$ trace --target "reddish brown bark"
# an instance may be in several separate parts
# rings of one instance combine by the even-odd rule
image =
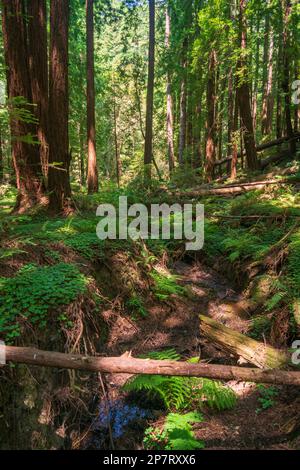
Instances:
[[[120,187],[120,182],[122,174],[122,167],[120,155],[120,150],[118,134],[118,117],[116,103],[116,98],[114,95],[114,108],[113,106],[114,112],[114,131],[115,149],[115,153],[116,171],[118,187]]]
[[[185,39],[183,47],[183,57],[184,55],[182,66],[183,75],[181,83],[180,102],[180,117],[179,140],[179,155],[178,157],[179,163],[181,166],[184,162],[185,151],[186,147],[187,127],[187,65],[186,56],[187,42]]]
[[[273,81],[273,64],[274,42],[274,36],[272,28],[270,26],[270,22],[268,16],[268,22],[266,18],[265,45],[264,64],[266,72],[265,73],[265,77],[264,90],[262,110],[262,134],[267,135],[271,133],[272,129],[272,121],[274,101],[272,93]]]
[[[169,70],[167,73],[167,133],[168,153],[169,171],[171,174],[175,166],[174,146],[173,123],[173,102],[171,90],[171,76]],[[166,48],[169,49],[170,47],[170,37],[171,29],[169,8],[167,6],[166,11],[166,23],[165,42]]]
[[[47,129],[48,119],[48,56],[47,33],[47,11],[46,0],[30,0],[27,4],[28,28],[28,38],[29,66],[31,82],[32,96],[35,106],[35,114],[38,120],[38,136],[40,143],[40,157],[44,176],[46,177],[48,172],[48,133]]]
[[[95,114],[95,91],[94,68],[94,0],[86,0],[86,23],[87,45],[87,136],[88,158],[88,172],[87,177],[88,193],[91,194],[98,192],[99,187],[98,182],[97,155],[96,157],[96,137]]]
[[[286,125],[287,137],[292,138],[293,136],[293,128],[291,114],[291,99],[290,78],[290,74],[291,60],[289,48],[290,48],[290,35],[289,26],[291,14],[291,0],[282,0],[283,8],[283,16],[284,20],[283,33],[283,74],[282,89],[284,93],[285,117]],[[291,139],[290,144],[290,150],[291,154],[296,154],[296,141]]]
[[[145,182],[148,183],[151,179],[151,164],[153,156],[153,111],[154,89],[155,56],[155,0],[149,0],[149,38],[148,73],[147,95],[146,116],[145,148],[144,151],[145,178]]]
[[[2,22],[5,54],[7,69],[7,86],[10,103],[10,112],[11,118],[10,122],[12,139],[12,154],[15,171],[18,194],[15,210],[19,212],[23,212],[41,201],[43,195],[41,179],[41,169],[39,151],[39,146],[35,144],[30,143],[29,136],[34,137],[37,133],[37,129],[35,125],[20,118],[20,111],[24,110],[33,112],[32,106],[27,106],[33,102],[29,75],[27,42],[26,31],[24,21],[24,4],[22,0],[2,0]],[[15,100],[18,97],[23,97],[25,102],[17,104]]]
[[[240,114],[245,147],[246,153],[247,165],[250,170],[255,170],[259,168],[259,164],[257,156],[254,131],[252,114],[251,112],[250,89],[247,59],[247,27],[245,15],[246,4],[246,0],[240,0],[240,10],[239,12],[240,16],[239,20],[240,30],[240,43],[241,51],[237,69],[238,69],[238,87],[237,91],[238,95]]]
[[[68,210],[70,203],[71,190],[69,178],[70,155],[69,150],[68,120],[69,110],[68,77],[68,42],[69,20],[69,6],[68,2],[57,0],[51,0],[50,23],[50,63],[49,86],[49,116],[50,120],[49,139],[49,174],[50,210],[54,212],[62,212]]]
[[[214,165],[216,154],[216,111],[216,51],[212,50],[210,54],[209,61],[209,65],[207,85],[207,129],[206,152],[206,176],[208,181],[211,181],[213,177],[213,173]]]
[[[3,155],[2,132],[1,125],[0,127],[0,184],[3,180],[4,176],[4,168]]]
[[[235,179],[237,175],[238,149],[238,137],[237,133],[238,129],[238,119],[239,113],[238,100],[238,96],[236,92],[234,107],[233,126],[232,124],[231,141],[232,157],[231,164],[230,175],[232,179]]]

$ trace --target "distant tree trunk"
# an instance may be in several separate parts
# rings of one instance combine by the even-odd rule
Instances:
[[[225,78],[223,78],[220,82],[220,92],[218,98],[219,104],[217,121],[218,127],[218,158],[222,160],[223,152],[223,131],[224,111],[223,107],[224,105],[224,101],[226,82]]]
[[[186,147],[187,153],[185,158],[185,162],[191,166],[192,166],[192,163],[194,151],[194,141],[193,136],[194,132],[195,114],[194,99],[194,95],[192,87],[191,86],[187,95],[187,114],[186,137]]]
[[[250,91],[247,58],[246,56],[247,52],[247,27],[245,15],[246,4],[246,0],[240,0],[240,17],[239,21],[240,27],[240,34],[241,54],[238,63],[239,79],[238,90],[237,88],[239,103],[240,113],[244,135],[244,142],[246,153],[247,163],[249,170],[255,170],[259,168],[259,163],[257,157],[253,121],[250,102]]]
[[[169,169],[170,175],[174,169],[175,165],[174,147],[173,118],[173,102],[171,90],[171,75],[168,69],[167,76],[167,132],[168,154]],[[170,22],[170,15],[169,8],[167,5],[166,12],[166,23],[165,40],[165,44],[168,51],[170,47],[170,35],[171,31]]]
[[[180,96],[180,109],[179,132],[179,141],[178,160],[180,165],[184,164],[184,159],[186,146],[187,128],[187,56],[186,58],[188,43],[187,39],[185,39],[182,48],[182,74]]]
[[[14,111],[14,107],[19,108],[19,111],[24,110],[32,112],[32,107],[27,105],[27,103],[32,103],[32,95],[29,74],[27,48],[27,40],[24,21],[24,4],[22,0],[2,0],[2,18],[4,46],[7,69],[7,86],[11,107],[11,121],[10,121],[12,141],[12,152],[18,191],[18,195],[15,210],[19,212],[23,212],[41,201],[43,194],[41,178],[41,168],[39,150],[39,146],[28,141],[28,136],[34,136],[38,133],[36,126],[27,122],[19,118]],[[19,97],[23,97],[26,103],[16,104],[13,100]]]
[[[148,69],[147,99],[146,114],[146,122],[145,145],[144,154],[145,176],[145,183],[148,184],[151,179],[151,166],[153,155],[153,112],[154,90],[154,83],[155,61],[155,0],[149,0],[149,46]]]
[[[233,122],[231,136],[231,143],[232,153],[231,168],[230,175],[231,179],[235,179],[237,175],[238,150],[238,140],[237,142],[238,137],[237,133],[238,129],[238,120],[239,112],[238,97],[237,93],[236,93],[234,105]],[[241,145],[241,155],[242,155],[243,150]],[[241,138],[241,143],[242,144],[242,140]],[[243,160],[243,155],[242,158]]]
[[[255,74],[252,93],[252,109],[253,123],[254,129],[256,129],[257,119],[257,101],[259,85],[259,81],[260,59],[260,40],[259,36],[260,22],[260,18],[257,19],[256,31],[258,38],[257,36],[256,44],[255,65]]]
[[[228,125],[227,144],[228,148],[227,153],[228,156],[232,155],[232,134],[233,130],[234,112],[234,103],[233,82],[233,72],[232,67],[229,72],[228,79]]]
[[[300,114],[300,107],[298,106],[295,107],[294,116],[294,132],[297,133],[298,133],[299,128]],[[295,59],[295,81],[299,80],[299,65],[297,61],[297,59]]]
[[[4,178],[4,167],[3,150],[3,146],[2,133],[1,124],[0,127],[0,183],[2,183]]]
[[[282,73],[283,65],[282,61],[283,59],[282,42],[283,41],[279,40],[278,50],[277,65],[277,75],[276,79],[277,83],[276,102],[276,136],[279,140],[283,135],[282,122],[282,94],[281,96],[282,88]]]
[[[68,43],[69,21],[69,2],[58,0],[51,0],[50,25],[50,63],[49,86],[49,115],[50,119],[49,140],[49,182],[50,202],[49,207],[52,212],[61,212],[69,210],[71,191],[69,175],[70,160],[69,147],[68,119],[69,111],[68,74]]]
[[[291,101],[290,78],[290,73],[291,59],[289,50],[290,44],[290,33],[289,28],[291,12],[291,0],[282,0],[283,2],[284,28],[283,26],[283,76],[282,89],[284,93],[285,115],[287,135],[289,138],[293,138],[293,129],[291,115]],[[296,140],[290,142],[290,150],[291,154],[296,154]]]
[[[48,169],[48,132],[47,128],[48,118],[48,58],[47,35],[47,11],[46,0],[31,0],[27,2],[28,28],[28,40],[29,60],[32,94],[33,101],[36,106],[35,112],[38,122],[38,136],[40,143],[40,157],[44,176],[47,177]]]
[[[94,71],[94,0],[86,0],[86,24],[87,46],[87,137],[88,159],[87,179],[88,193],[90,194],[97,193],[99,188],[98,181],[98,175],[96,151],[96,138],[95,115],[95,94]]]
[[[210,54],[209,60],[209,64],[207,86],[207,129],[206,152],[206,176],[208,181],[211,181],[213,178],[213,172],[216,153],[216,86],[216,51],[213,49]]]
[[[201,87],[199,95],[197,97],[197,102],[195,112],[195,123],[193,131],[194,137],[194,145],[193,164],[193,168],[197,169],[201,167],[202,152],[201,145],[201,132],[202,110],[202,99],[203,91],[202,87]]]
[[[273,64],[274,42],[274,35],[272,30],[269,25],[267,32],[266,30],[267,38],[266,69],[266,79],[264,89],[263,101],[262,110],[262,134],[267,135],[271,133],[272,129],[272,122],[273,110],[274,102],[272,93],[273,81]]]
[[[180,101],[180,118],[179,141],[179,158],[178,156],[179,163],[181,166],[184,162],[184,157],[186,145],[186,134],[187,102],[186,83],[186,79],[185,76],[182,80],[181,84]],[[184,67],[185,69],[185,64]]]
[[[120,186],[120,182],[122,174],[122,168],[120,156],[120,151],[118,139],[118,119],[116,105],[116,97],[114,96],[113,106],[114,118],[114,131],[115,151],[115,158],[116,168],[117,182],[119,188]]]
[[[82,121],[81,120],[78,126],[79,139],[80,149],[80,183],[81,187],[84,187],[85,183],[85,147],[84,142],[85,144],[85,139]]]

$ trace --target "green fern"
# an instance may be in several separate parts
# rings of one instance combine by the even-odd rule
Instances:
[[[145,430],[144,444],[146,449],[153,450],[153,449],[158,450],[189,450],[204,449],[204,442],[196,440],[192,428],[191,424],[202,422],[203,418],[201,414],[192,412],[183,415],[175,413],[171,413],[167,416],[163,430],[151,427]]]
[[[193,432],[191,424],[194,423],[198,423],[203,421],[202,414],[191,412],[183,415],[172,413],[168,415],[165,424],[164,428],[167,434],[168,439],[168,443],[167,448],[170,450],[190,450],[203,449],[204,445],[203,441],[196,440]]]
[[[125,384],[124,389],[129,392],[134,392],[146,391],[150,397],[159,396],[163,401],[166,408],[170,410],[172,409],[181,410],[187,408],[196,402],[200,409],[204,403],[211,408],[219,410],[229,409],[233,408],[236,402],[236,397],[233,391],[219,382],[208,379],[196,378],[175,377],[144,375],[139,375],[131,379]],[[172,360],[179,361],[180,357],[173,348],[160,352],[152,352],[143,357],[158,360]]]
[[[154,282],[153,290],[155,295],[158,299],[163,301],[167,300],[171,295],[184,296],[186,293],[186,289],[178,284],[179,277],[174,275],[165,275],[158,272],[154,270],[150,275]]]
[[[223,385],[222,383],[208,379],[204,378],[202,379],[195,379],[200,386],[201,400],[199,404],[201,406],[202,403],[206,403],[210,408],[219,410],[220,411],[228,409],[232,409],[236,403],[236,396],[232,389]]]

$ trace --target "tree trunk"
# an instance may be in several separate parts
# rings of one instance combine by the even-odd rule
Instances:
[[[238,97],[237,92],[235,98],[234,111],[233,126],[231,136],[232,155],[231,166],[231,173],[230,175],[232,179],[235,179],[237,175],[238,149],[238,137],[237,133],[238,129],[238,120],[239,112],[238,101]]]
[[[297,134],[299,129],[300,113],[300,106],[298,105],[299,106],[295,106],[294,115],[294,133]],[[299,74],[300,72],[300,66],[299,68],[300,63],[298,58],[295,58],[295,62],[294,67],[295,68],[294,77],[295,81],[298,81],[300,76]]]
[[[266,46],[267,50],[265,54],[266,80],[265,80],[263,100],[262,111],[262,135],[267,135],[271,133],[272,129],[273,103],[272,89],[273,85],[273,63],[274,41],[274,35],[272,30],[270,27],[270,23],[268,20],[266,28]]]
[[[86,0],[86,24],[87,46],[87,138],[88,160],[87,179],[88,193],[90,194],[97,193],[99,188],[98,181],[98,175],[96,151],[96,138],[95,115],[95,94],[94,71],[94,0]]]
[[[226,83],[226,79],[224,78],[223,78],[220,83],[220,87],[218,99],[219,103],[218,116],[217,115],[218,135],[218,158],[222,159],[223,151],[223,132],[224,110],[224,100]]]
[[[84,127],[82,121],[78,124],[79,142],[80,150],[80,183],[81,187],[84,187],[86,181],[85,178],[85,136],[83,128]]]
[[[259,168],[259,163],[257,157],[253,121],[250,102],[250,91],[247,58],[246,56],[247,52],[247,27],[245,15],[246,4],[246,0],[240,0],[240,18],[239,22],[240,26],[240,34],[241,54],[238,63],[238,76],[239,82],[237,90],[238,94],[240,113],[244,138],[244,142],[246,153],[247,163],[249,170],[255,170]]]
[[[231,67],[230,69],[228,79],[228,109],[227,113],[228,117],[228,126],[227,143],[228,151],[227,149],[227,154],[228,156],[232,155],[232,134],[234,126],[234,102],[235,104],[233,89],[233,71]]]
[[[182,68],[182,73],[183,75],[181,80],[180,101],[180,114],[179,135],[179,151],[178,160],[180,165],[184,165],[185,152],[186,148],[187,126],[187,62],[186,58],[187,44],[187,40],[185,40],[183,45],[183,49],[182,53],[183,55]]]
[[[202,153],[201,144],[202,146],[201,138],[201,134],[202,128],[201,124],[202,118],[202,98],[203,92],[202,87],[197,98],[197,101],[195,113],[195,123],[193,132],[194,136],[194,146],[193,163],[193,167],[194,169],[198,169],[201,167],[202,163]]]
[[[260,40],[259,36],[260,22],[260,18],[257,19],[256,31],[258,38],[257,36],[256,44],[255,65],[255,74],[252,93],[252,107],[253,125],[254,129],[256,129],[257,119],[257,108],[258,94],[259,82],[260,60]]]
[[[283,4],[284,25],[283,28],[283,76],[282,89],[284,93],[285,115],[287,135],[289,138],[293,138],[293,129],[291,115],[291,101],[290,78],[290,73],[291,59],[289,50],[290,46],[290,33],[289,28],[291,12],[291,0],[282,0]],[[292,155],[296,153],[296,141],[292,140],[290,142],[290,151]]]
[[[48,132],[47,128],[48,122],[48,57],[47,34],[47,11],[46,0],[31,0],[27,2],[28,28],[28,40],[29,60],[32,94],[33,101],[36,106],[35,112],[38,122],[38,136],[40,143],[40,156],[44,178],[47,178],[48,168]]]
[[[168,69],[167,76],[167,132],[168,154],[169,169],[170,175],[174,169],[175,165],[174,147],[173,118],[173,102],[171,90],[171,75]],[[170,21],[170,15],[169,8],[167,5],[166,12],[166,22],[165,41],[166,49],[169,50],[170,48],[170,36],[171,32]]]
[[[276,85],[277,89],[276,94],[276,134],[277,140],[283,136],[282,115],[282,82],[283,58],[282,41],[280,37],[278,47],[277,63],[276,70],[276,80],[277,84]],[[283,24],[282,13],[281,16],[281,33],[283,30]]]
[[[114,114],[114,131],[115,151],[115,158],[116,168],[117,182],[119,188],[120,186],[120,182],[122,174],[122,169],[120,156],[120,152],[118,138],[118,119],[116,105],[116,97],[114,96],[113,106]]]
[[[146,109],[146,129],[145,138],[144,161],[144,174],[145,184],[148,185],[151,180],[151,166],[153,155],[153,111],[154,89],[155,56],[155,0],[149,0],[149,45],[148,68],[147,100]]]
[[[2,0],[2,19],[4,46],[7,69],[7,84],[8,94],[10,101],[10,122],[12,141],[12,153],[18,191],[18,195],[15,210],[19,212],[23,212],[41,202],[43,194],[42,185],[42,176],[39,151],[39,145],[30,143],[29,137],[34,137],[37,133],[37,126],[26,121],[19,116],[21,112],[28,112],[32,113],[32,107],[27,105],[32,103],[32,95],[29,72],[27,49],[27,38],[24,19],[24,4],[22,0]],[[23,97],[23,102],[16,101],[19,97]]]
[[[50,25],[50,63],[49,86],[49,111],[50,123],[49,136],[49,182],[50,202],[49,207],[51,211],[57,213],[69,210],[71,191],[69,176],[70,157],[69,150],[68,120],[69,110],[68,77],[68,43],[69,21],[69,4],[60,0],[51,0]]]
[[[206,176],[208,181],[211,181],[213,178],[213,172],[216,153],[216,118],[215,114],[216,108],[216,51],[212,50],[210,54],[209,61],[208,77],[207,86],[207,129],[206,152]]]
[[[3,181],[4,177],[4,167],[3,150],[3,146],[2,133],[1,124],[0,127],[0,185]]]
[[[186,119],[187,113],[186,108],[187,104],[186,85],[186,80],[187,79],[183,78],[181,83],[180,102],[180,117],[179,140],[179,151],[178,160],[180,165],[183,165],[186,145]]]

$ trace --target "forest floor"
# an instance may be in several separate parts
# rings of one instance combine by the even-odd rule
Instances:
[[[233,329],[279,348],[288,349],[300,331],[296,316],[300,289],[300,232],[298,224],[300,213],[300,197],[297,185],[279,184],[229,198],[211,196],[199,198],[209,215],[206,221],[206,239],[204,249],[194,257],[186,253],[183,243],[174,240],[167,242],[100,242],[96,236],[95,207],[102,202],[116,203],[119,195],[126,194],[132,203],[149,198],[129,189],[119,191],[112,188],[92,197],[76,193],[77,213],[65,219],[50,219],[42,212],[18,216],[11,214],[15,193],[10,187],[1,187],[0,216],[0,337],[13,344],[38,347],[44,349],[114,356],[130,351],[137,356],[173,350],[183,361],[193,358],[223,364],[238,364],[241,358],[229,355],[203,338],[199,331],[199,314],[205,314]],[[180,411],[143,391],[128,392],[123,388],[131,377],[124,375],[101,376],[44,370],[33,367],[16,366],[0,372],[0,379],[7,385],[0,388],[0,448],[109,448],[113,445],[119,449],[143,448],[144,429],[151,427],[147,448],[163,448],[165,439],[156,439],[170,413],[200,412],[202,420],[192,426],[194,439],[204,443],[206,449],[299,449],[300,405],[298,389],[291,387],[265,387],[233,381],[226,385],[237,395],[235,405],[222,410],[210,407],[207,399],[184,403]],[[121,435],[99,421],[101,403],[127,405],[137,414],[141,407],[151,411],[151,416],[126,424],[124,416],[120,410]],[[246,215],[258,217],[254,219],[235,218]]]
[[[195,261],[190,264],[180,261],[173,266],[174,274],[179,275],[180,285],[189,287],[190,294],[188,298],[174,297],[169,304],[145,305],[150,315],[147,319],[133,323],[122,318],[111,331],[111,347],[106,353],[110,355],[119,354],[125,349],[132,352],[134,356],[140,356],[149,351],[158,351],[173,347],[185,360],[198,355],[205,361],[222,364],[237,365],[237,359],[211,344],[199,334],[199,313],[205,314],[227,326],[243,333],[247,333],[251,325],[249,313],[244,308],[245,301],[242,294],[237,292],[226,278],[202,263]],[[226,384],[233,390],[237,397],[236,406],[231,410],[217,411],[204,407],[201,411],[204,417],[203,422],[194,426],[194,431],[198,441],[205,441],[205,450],[248,449],[276,449],[289,450],[298,449],[300,444],[300,401],[298,388],[282,386],[274,388],[274,399],[267,409],[261,408],[261,394],[256,384],[237,381],[231,381]],[[108,381],[108,391],[110,399],[117,400],[123,395],[122,388],[130,376],[125,375],[110,375]],[[137,443],[135,431],[130,432],[118,443],[123,448],[143,448]],[[158,420],[152,420],[151,425],[160,428],[164,421],[164,413],[158,412]]]

